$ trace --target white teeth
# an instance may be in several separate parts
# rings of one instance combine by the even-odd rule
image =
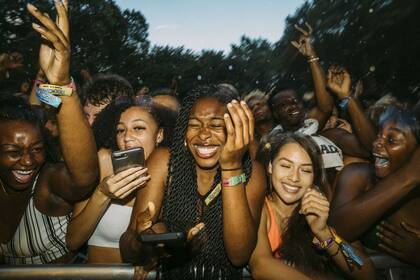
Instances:
[[[375,160],[375,166],[380,167],[382,167],[388,165],[389,161],[389,159],[385,157],[382,156],[382,155],[374,153],[373,156],[374,154]]]
[[[381,158],[377,157],[375,159],[375,165],[379,167],[381,167],[386,166],[389,162],[390,161],[385,158]]]
[[[284,183],[282,184],[284,188],[287,192],[294,193],[298,192],[300,188],[299,187],[295,187]]]
[[[215,146],[196,146],[197,150],[199,154],[210,154],[214,153],[217,149],[219,147]]]
[[[16,174],[17,173],[21,175],[28,175],[32,173],[34,171],[32,170],[25,171],[21,170],[16,170]]]

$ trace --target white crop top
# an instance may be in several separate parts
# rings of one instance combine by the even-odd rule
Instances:
[[[126,230],[129,224],[130,219],[132,210],[132,206],[127,206],[111,203],[99,222],[94,232],[91,236],[88,242],[88,245],[103,247],[119,248],[119,241],[120,237]]]

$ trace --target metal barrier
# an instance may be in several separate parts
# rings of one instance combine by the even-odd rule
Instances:
[[[69,280],[131,280],[134,276],[134,267],[129,264],[107,264],[99,265],[84,264],[52,265],[48,264],[46,265],[14,265],[0,266],[0,280]],[[154,280],[158,278],[155,270],[148,273],[146,280]],[[250,273],[245,269],[243,269],[243,279],[251,279]]]
[[[370,257],[377,272],[377,279],[384,280],[401,280],[416,279],[420,279],[420,269],[412,266],[408,264],[402,262],[397,259],[385,254],[379,253],[375,253],[370,255]]]

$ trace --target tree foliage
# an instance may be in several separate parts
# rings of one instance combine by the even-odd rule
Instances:
[[[261,38],[256,39],[243,36],[238,44],[232,45],[229,53],[210,50],[197,53],[182,47],[156,46],[151,48],[148,39],[148,25],[141,12],[132,10],[123,11],[111,0],[81,0],[71,2],[70,11],[72,34],[73,75],[78,78],[77,70],[88,68],[92,73],[103,72],[113,72],[125,76],[136,88],[145,85],[151,88],[168,87],[176,83],[181,94],[187,92],[192,86],[202,83],[215,83],[224,82],[234,84],[242,94],[256,88],[269,91],[275,84],[293,86],[300,92],[311,90],[312,86],[309,69],[306,61],[289,42],[298,38],[299,33],[293,28],[295,24],[302,25],[307,21],[314,29],[315,47],[325,66],[336,63],[347,66],[355,79],[364,79],[367,93],[378,96],[391,92],[401,97],[415,98],[420,86],[420,61],[417,57],[417,51],[420,47],[420,28],[418,28],[418,17],[420,13],[420,2],[413,0],[400,1],[394,0],[307,0],[294,14],[287,17],[283,36],[277,42],[271,43]],[[33,77],[37,67],[36,63],[39,38],[31,28],[31,19],[25,8],[25,0],[0,0],[0,52],[19,51],[25,56],[26,66],[18,75]],[[35,3],[43,11],[49,12],[53,16],[52,1],[40,0]]]

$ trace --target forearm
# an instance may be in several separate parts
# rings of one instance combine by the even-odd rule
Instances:
[[[76,250],[86,242],[90,237],[95,230],[97,226],[108,206],[110,202],[110,198],[107,197],[97,188],[89,199],[89,200],[81,212],[73,216],[67,230],[66,239],[67,247],[71,250]]]
[[[57,117],[59,128],[61,146],[64,159],[68,170],[71,175],[73,182],[80,188],[85,188],[93,183],[97,179],[98,173],[98,161],[95,142],[93,134],[83,114],[79,99],[75,92],[71,97],[62,97],[62,105]]]
[[[223,226],[224,240],[227,253],[232,263],[238,266],[243,265],[247,263],[255,247],[257,236],[257,224],[253,218],[248,203],[244,184],[240,184],[232,187],[222,187],[223,213]],[[233,175],[232,172],[223,172],[221,177],[226,178],[240,174]]]
[[[332,111],[334,106],[334,101],[331,95],[327,92],[326,87],[326,80],[324,72],[318,59],[309,63],[310,67],[313,81],[314,85],[315,95],[317,103],[317,108],[324,113],[329,115]]]
[[[380,181],[373,187],[366,192],[346,203],[332,209],[330,217],[331,224],[335,227],[338,233],[343,236],[346,240],[353,241],[358,239],[376,222],[390,209],[393,207],[413,189],[418,183],[413,177],[408,164],[403,167],[393,174]],[[353,217],[363,217],[363,219],[356,219]]]
[[[342,271],[348,275],[353,279],[374,279],[374,275],[375,275],[373,266],[368,257],[359,250],[352,246],[352,248],[357,255],[362,259],[363,263],[362,267],[357,267],[354,263],[351,269],[337,243],[333,242],[326,250],[328,255],[331,256],[331,259],[337,266]],[[326,240],[333,237],[333,236],[329,229],[322,234],[323,235],[316,237],[320,240]]]
[[[348,111],[351,117],[352,122],[352,126],[355,134],[356,134],[358,139],[365,149],[370,152],[372,149],[372,145],[375,139],[375,129],[372,123],[369,119],[365,114],[359,101],[355,97],[351,97],[348,102]]]

